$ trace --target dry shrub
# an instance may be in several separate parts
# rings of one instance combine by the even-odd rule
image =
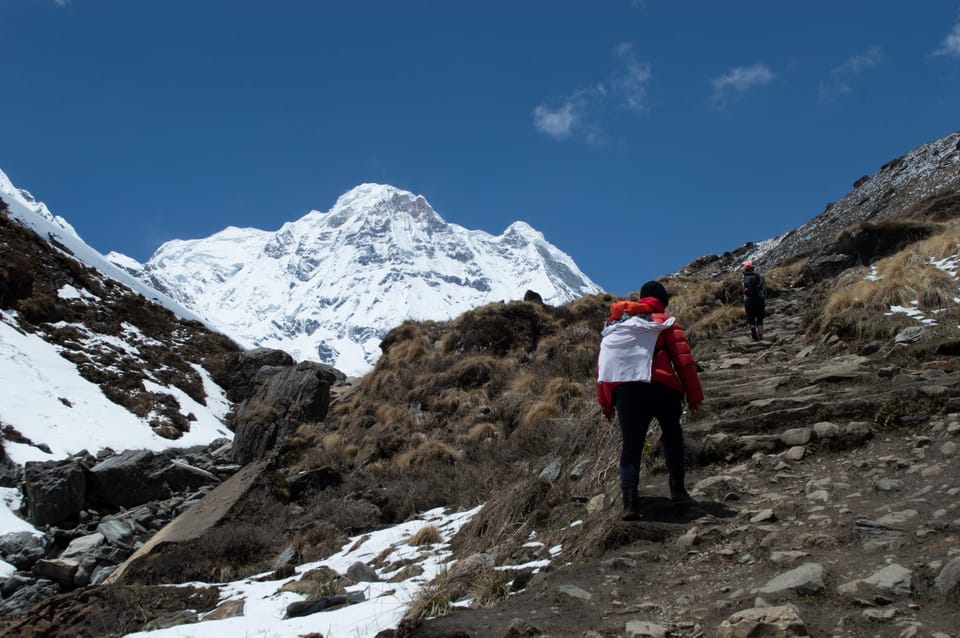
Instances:
[[[320,423],[311,422],[298,425],[295,431],[284,443],[285,450],[292,452],[303,451],[322,446],[319,430],[322,426]]]
[[[398,454],[394,459],[395,465],[401,470],[424,465],[428,463],[442,463],[453,464],[459,462],[462,458],[462,453],[445,443],[434,439],[430,439],[422,443],[415,449]]]
[[[776,288],[781,288],[792,287],[797,283],[801,281],[803,273],[810,259],[802,256],[793,258],[774,267],[765,272],[764,277],[769,287]]]
[[[377,423],[388,425],[394,425],[404,427],[409,424],[411,420],[409,408],[392,404],[381,404],[376,408],[374,413]]]
[[[430,405],[430,412],[444,420],[450,420],[457,416],[465,415],[487,402],[487,394],[482,390],[465,391],[455,388],[451,388],[440,391]]]
[[[487,608],[494,607],[509,596],[509,578],[505,572],[492,568],[483,568],[471,580],[470,595],[473,607]]]
[[[687,337],[692,340],[698,338],[720,335],[731,330],[739,323],[745,321],[743,306],[737,305],[724,305],[712,309],[691,325],[687,330]]]
[[[539,389],[542,383],[542,379],[541,375],[528,372],[515,377],[511,383],[509,388],[509,392],[526,396],[533,395],[539,392]]]
[[[539,304],[524,302],[510,302],[489,304],[465,313],[452,322],[449,330],[444,336],[442,342],[442,351],[446,353],[481,353],[497,356],[533,351],[541,337],[552,332],[552,322],[544,307]]]
[[[839,278],[815,324],[820,330],[834,332],[842,336],[857,339],[870,339],[890,337],[903,325],[908,325],[914,321],[901,314],[889,315],[891,306],[912,307],[915,300],[922,312],[953,306],[959,283],[946,272],[927,263],[927,259],[912,247],[893,256],[878,262],[875,266],[879,280],[864,279],[864,269],[859,269]]]
[[[459,360],[451,367],[448,373],[450,382],[455,386],[464,389],[481,387],[492,379],[495,375],[499,375],[503,360],[489,356],[474,356]]]
[[[322,566],[304,573],[298,580],[289,582],[280,587],[280,591],[289,591],[301,594],[309,599],[346,593],[346,586],[350,582],[334,570],[326,566]]]
[[[303,562],[312,562],[323,559],[341,548],[348,538],[345,534],[339,531],[330,523],[326,521],[317,521],[303,531],[294,539],[293,543]]]
[[[466,435],[467,439],[474,442],[495,439],[499,437],[499,430],[495,424],[488,422],[483,422],[475,425],[470,428]]]
[[[443,615],[448,612],[452,598],[451,584],[448,571],[445,567],[432,580],[417,591],[410,603],[403,618],[410,620],[420,620]]]
[[[665,277],[662,282],[671,296],[668,306],[668,312],[680,318],[685,322],[694,322],[716,303],[722,286],[720,282],[680,277]]]
[[[543,402],[550,403],[559,406],[560,410],[568,412],[580,401],[584,399],[588,394],[583,382],[575,382],[565,378],[561,378],[557,377],[550,380],[547,385],[543,394]]]
[[[397,369],[377,366],[375,370],[368,374],[363,383],[374,396],[388,396],[396,393],[401,384],[403,377]]]
[[[333,450],[341,446],[344,441],[343,435],[337,432],[332,432],[326,433],[321,437],[321,445],[324,450]]]
[[[436,544],[442,542],[442,536],[438,528],[434,525],[426,525],[418,530],[408,541],[409,545],[418,547],[428,545]]]
[[[578,298],[566,304],[565,309],[571,313],[575,321],[584,321],[591,324],[599,325],[608,314],[610,304],[617,298],[609,293],[596,293],[598,294],[589,295]]]
[[[555,403],[541,400],[536,402],[524,411],[520,419],[519,426],[522,429],[532,429],[540,427],[559,415],[559,409]]]
[[[600,330],[603,324],[599,323],[590,327],[582,322],[556,332],[556,334],[542,338],[535,354],[535,363],[542,374],[579,379],[592,374],[596,364],[600,341]]]

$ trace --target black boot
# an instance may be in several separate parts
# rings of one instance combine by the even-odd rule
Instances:
[[[624,512],[622,518],[623,521],[635,521],[640,519],[638,496],[636,489],[625,489],[622,491]]]
[[[684,475],[681,473],[674,473],[669,476],[669,484],[671,500],[675,502],[688,503],[694,502],[692,498],[687,491],[684,484]]]

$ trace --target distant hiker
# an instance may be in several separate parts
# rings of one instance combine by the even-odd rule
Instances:
[[[763,323],[765,315],[765,303],[766,289],[764,276],[756,270],[751,260],[743,263],[743,270],[741,282],[746,319],[751,331],[751,335],[754,341],[763,340]]]
[[[692,418],[699,419],[704,396],[694,360],[683,330],[676,318],[664,313],[670,297],[663,285],[655,280],[642,285],[639,301],[620,301],[613,303],[603,329],[598,366],[597,397],[604,417],[610,421],[616,411],[622,436],[622,445],[619,469],[624,511],[623,520],[636,520],[640,518],[637,488],[647,430],[652,419],[657,418],[661,429],[661,444],[668,471],[671,500],[684,502],[691,501],[684,484],[685,467],[683,434],[680,423],[685,395]]]

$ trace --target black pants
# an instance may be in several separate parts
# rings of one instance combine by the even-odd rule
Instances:
[[[646,434],[652,419],[657,418],[661,428],[661,445],[668,471],[672,475],[682,475],[684,471],[684,443],[680,420],[682,412],[682,393],[660,383],[629,382],[616,386],[613,397],[622,436],[622,447],[620,461],[620,482],[622,490],[635,490],[639,484],[639,476]]]
[[[762,326],[765,316],[765,299],[761,297],[745,299],[744,306],[748,325],[753,326]]]

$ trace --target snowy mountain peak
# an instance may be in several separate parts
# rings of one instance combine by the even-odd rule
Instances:
[[[380,355],[379,342],[388,330],[408,319],[445,320],[487,302],[522,298],[527,290],[536,290],[547,303],[559,304],[600,289],[565,254],[547,242],[542,234],[523,222],[515,222],[500,236],[447,223],[422,196],[386,184],[363,183],[340,196],[328,213],[314,210],[274,232],[230,228],[205,239],[167,242],[151,257],[139,275],[152,285],[176,296],[179,301],[216,324],[223,332],[248,347],[272,347],[288,351],[298,359],[320,360],[353,375],[368,371]],[[126,271],[135,272],[128,261],[124,261]]]

